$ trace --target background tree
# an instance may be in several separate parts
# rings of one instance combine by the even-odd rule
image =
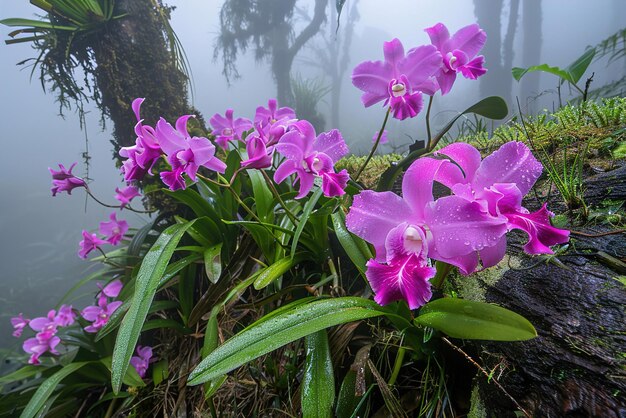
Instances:
[[[222,57],[223,63],[223,72],[228,80],[239,77],[236,66],[237,56],[241,53],[245,53],[249,47],[254,47],[255,58],[259,60],[268,59],[271,64],[271,69],[277,88],[277,99],[281,105],[293,105],[294,101],[291,79],[291,70],[295,56],[308,41],[319,31],[322,24],[326,19],[325,11],[327,0],[315,0],[313,16],[305,27],[299,34],[295,35],[295,20],[296,0],[226,0],[220,12],[220,34],[218,38],[214,54],[214,58]]]

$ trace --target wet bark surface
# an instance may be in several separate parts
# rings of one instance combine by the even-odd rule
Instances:
[[[576,229],[580,232],[595,236],[572,235],[569,250],[556,261],[540,261],[536,258],[527,258],[518,269],[509,269],[495,285],[487,289],[486,300],[520,313],[534,324],[539,336],[535,340],[519,343],[484,343],[475,345],[476,352],[485,366],[504,365],[504,371],[497,379],[532,417],[626,417],[626,282],[618,280],[623,276],[626,257],[626,234],[621,233],[598,236],[604,233],[617,231],[608,226]],[[588,205],[596,205],[607,199],[626,200],[626,166],[618,169],[592,177],[587,180],[585,197]],[[501,417],[515,416],[515,406],[496,386],[480,378],[479,388],[488,416]],[[522,241],[514,238],[509,246],[512,254],[520,257]]]

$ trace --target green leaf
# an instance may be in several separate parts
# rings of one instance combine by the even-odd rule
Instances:
[[[164,359],[159,361],[152,366],[152,377],[154,386],[157,386],[164,380],[169,376],[168,363],[168,359]]]
[[[350,259],[357,268],[363,277],[365,277],[366,264],[368,259],[373,258],[371,253],[365,244],[362,239],[350,233],[347,229],[345,223],[345,215],[341,209],[331,215],[332,221],[336,236],[345,251]],[[359,239],[362,243],[358,243]]]
[[[491,304],[454,298],[443,298],[429,303],[422,307],[418,317],[414,320],[417,324],[430,327],[441,331],[454,338],[500,341],[521,341],[531,339],[537,336],[537,332],[530,322],[520,315],[501,307]]]
[[[588,68],[592,61],[597,51],[593,48],[589,48],[578,58],[565,69],[570,75],[574,83],[577,83],[582,77]]]
[[[12,27],[20,26],[21,27],[31,27],[39,29],[50,29],[57,30],[76,31],[78,28],[74,26],[70,26],[56,25],[52,23],[45,21],[41,21],[29,19],[15,18],[10,18],[6,19],[0,20],[0,24]]]
[[[292,257],[286,257],[275,262],[269,266],[262,270],[254,282],[254,288],[259,290],[264,288],[287,272],[292,268],[307,258],[304,253],[299,253]]]
[[[163,231],[155,243],[145,256],[140,268],[136,281],[135,290],[129,309],[122,321],[117,337],[113,353],[112,370],[112,385],[114,393],[119,393],[122,383],[122,379],[128,367],[145,320],[162,277],[178,243],[187,229],[192,225],[193,221],[186,224],[175,224]]]
[[[332,417],[332,408],[334,403],[335,393],[334,375],[328,342],[327,331],[323,329],[305,337],[306,357],[302,384],[301,395],[302,413],[304,418],[325,418]]]
[[[138,374],[134,367],[129,367],[126,372],[123,381],[124,384],[129,386],[136,387],[145,387],[146,385],[142,378]],[[110,372],[112,368],[112,360],[111,356],[101,359],[101,362]]]
[[[193,189],[188,188],[184,190],[178,190],[174,192],[167,190],[163,190],[166,194],[183,203],[190,207],[198,218],[204,217],[206,216],[216,224],[218,228],[222,229],[223,225],[221,221],[221,218],[215,210],[212,205]]]
[[[37,416],[42,408],[57,386],[63,379],[90,362],[79,362],[77,363],[72,363],[62,368],[47,379],[41,384],[28,403],[19,418],[33,418]]]
[[[384,315],[385,313],[376,303],[368,299],[356,297],[339,298],[319,300],[303,305],[299,305],[296,309],[286,310],[270,319],[254,323],[227,341],[212,352],[191,372],[189,379],[189,385],[197,385],[216,378],[284,345],[310,334],[329,327],[348,322]]]
[[[23,380],[42,372],[44,370],[39,366],[29,365],[21,368],[7,375],[0,377],[0,384],[9,383],[18,381]]]
[[[222,244],[220,243],[205,250],[203,255],[204,259],[205,273],[210,282],[216,284],[221,274],[222,267],[221,260],[221,256]]]
[[[357,375],[355,371],[351,369],[349,369],[341,385],[336,405],[335,414],[337,418],[349,418],[353,416],[356,411],[356,409],[362,396],[356,396],[356,379]]]
[[[497,96],[490,96],[476,103],[457,115],[439,132],[432,138],[431,144],[432,150],[439,141],[452,127],[457,120],[462,116],[469,113],[473,113],[491,119],[500,120],[505,118],[508,113],[508,108],[505,100]],[[377,191],[386,191],[391,190],[397,176],[418,158],[428,151],[425,149],[413,149],[403,160],[399,161],[396,165],[392,166],[383,173],[377,185]]]
[[[256,209],[256,213],[261,220],[269,223],[273,222],[274,215],[273,204],[273,195],[266,183],[265,179],[259,170],[246,170],[250,179],[252,186]]]
[[[555,75],[561,79],[570,82],[574,83],[571,74],[567,71],[556,66],[552,67],[547,64],[543,64],[539,65],[533,66],[527,68],[513,67],[511,71],[513,76],[516,81],[518,81],[526,74],[530,72],[537,72],[537,71],[549,73]]]
[[[291,249],[291,256],[294,257],[296,253],[297,246],[299,239],[314,208],[316,203],[322,195],[323,192],[321,188],[318,188],[312,196],[306,203],[303,209],[303,213],[300,217],[292,242]]]

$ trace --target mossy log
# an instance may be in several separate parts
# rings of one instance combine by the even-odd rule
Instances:
[[[508,269],[496,283],[483,283],[485,300],[505,307],[521,314],[534,324],[539,336],[534,340],[518,343],[479,343],[465,348],[474,352],[486,369],[495,371],[494,375],[510,395],[533,417],[592,417],[613,418],[626,417],[626,282],[623,277],[626,255],[626,235],[609,227],[579,228],[584,235],[572,234],[568,252],[553,259],[542,262],[534,258],[524,258],[519,267]],[[589,178],[586,182],[585,198],[588,205],[596,205],[605,200],[626,200],[626,166],[615,170]],[[489,417],[514,417],[516,408],[512,401],[492,383],[479,377],[479,389],[482,415]],[[513,257],[522,257],[520,241],[513,239],[509,246]]]

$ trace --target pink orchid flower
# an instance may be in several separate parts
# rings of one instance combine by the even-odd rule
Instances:
[[[293,109],[288,107],[283,107],[279,108],[276,99],[269,99],[267,108],[261,106],[257,107],[254,120],[255,126],[259,124],[262,128],[273,125],[275,122],[283,120],[293,120],[297,118]]]
[[[253,127],[252,123],[249,119],[243,118],[234,119],[233,116],[234,111],[231,109],[227,109],[224,117],[216,113],[210,120],[209,122],[213,129],[213,133],[216,137],[215,142],[224,149],[228,149],[228,142],[234,140],[241,140],[243,133],[249,130]]]
[[[112,245],[116,245],[120,243],[123,238],[129,227],[127,222],[124,220],[118,221],[116,218],[116,213],[114,212],[110,214],[110,221],[106,222],[101,222],[99,229],[100,233],[105,237],[105,241]]]
[[[92,251],[98,249],[102,245],[107,244],[108,242],[97,237],[96,233],[90,233],[84,229],[82,232],[83,239],[79,243],[79,251],[78,253],[81,258],[86,258],[88,254]]]
[[[97,306],[89,306],[83,309],[81,314],[83,318],[92,324],[84,328],[86,332],[95,333],[99,331],[108,321],[111,315],[122,305],[121,301],[108,302],[107,297],[102,294],[98,299]]]
[[[143,178],[146,173],[152,175],[151,170],[163,152],[156,137],[154,128],[142,124],[143,120],[140,117],[140,108],[145,99],[143,98],[137,98],[132,103],[132,108],[137,120],[135,127],[135,132],[137,136],[135,145],[130,147],[124,147],[120,150],[119,155],[127,159],[122,165],[125,181],[139,180]]]
[[[118,188],[115,189],[116,194],[115,195],[115,199],[121,203],[120,208],[121,209],[125,208],[134,198],[140,196],[138,189],[134,186],[128,186],[122,189]]]
[[[295,173],[299,184],[299,193],[295,198],[299,199],[307,195],[313,186],[316,177],[321,177],[323,194],[329,197],[343,195],[349,176],[346,170],[335,173],[334,164],[349,151],[339,131],[335,129],[316,136],[314,127],[307,120],[302,120],[293,124],[291,130],[284,134],[275,148],[287,159],[277,168],[273,178],[276,183],[281,183],[290,175]]]
[[[441,63],[441,55],[432,45],[422,46],[412,49],[405,55],[404,48],[400,40],[394,39],[389,42],[385,42],[383,46],[385,61],[365,61],[355,67],[352,76],[352,84],[364,92],[361,98],[362,103],[367,107],[382,101],[384,106],[390,105],[394,118],[402,120],[407,118],[416,116],[423,108],[422,92],[431,95],[435,93],[437,89],[436,83],[432,80],[432,76],[439,70]]]
[[[54,321],[58,326],[65,327],[72,325],[75,321],[76,317],[76,314],[73,309],[71,305],[67,305],[63,304],[60,308],[54,319]]]
[[[11,323],[14,329],[13,336],[18,338],[21,336],[24,329],[29,323],[31,319],[24,318],[22,313],[21,312],[18,316],[14,317],[11,318]]]
[[[484,60],[484,56],[476,56],[485,44],[487,36],[485,32],[476,24],[469,25],[460,29],[451,37],[445,25],[440,22],[432,27],[425,29],[430,38],[432,43],[441,54],[443,60],[443,64],[436,76],[442,95],[447,94],[452,87],[459,72],[466,78],[474,80],[485,74],[487,70],[483,68]]]
[[[346,220],[346,225],[350,231],[373,245],[376,253],[375,259],[368,262],[366,275],[375,293],[375,301],[382,305],[398,300],[406,300],[411,309],[415,309],[427,302],[432,296],[428,280],[434,276],[435,270],[428,264],[428,258],[441,259],[436,249],[432,231],[432,222],[438,222],[427,209],[435,204],[432,193],[433,182],[437,172],[445,165],[453,163],[448,161],[423,158],[414,162],[404,175],[402,186],[403,198],[391,192],[364,191],[355,196]],[[472,230],[469,239],[474,243],[501,237],[505,232],[504,219],[495,219],[487,214],[482,213],[480,204],[461,200],[449,202],[464,218],[455,224],[457,229]],[[448,196],[438,200],[452,198]]]
[[[181,174],[186,173],[192,181],[197,181],[196,174],[201,166],[220,173],[224,173],[227,165],[215,156],[215,146],[205,137],[190,137],[187,128],[187,121],[194,115],[183,115],[176,121],[176,130],[162,117],[157,124],[156,134],[163,150],[167,156],[168,161],[171,165],[173,171],[165,171],[160,174],[163,182],[173,191],[187,188]]]
[[[84,180],[72,174],[72,170],[77,164],[76,162],[71,165],[69,169],[66,169],[63,164],[58,164],[60,170],[55,170],[48,168],[49,172],[51,173],[53,186],[51,189],[53,197],[60,192],[67,192],[70,196],[73,189],[81,187],[86,187],[86,184]]]
[[[138,345],[136,350],[137,356],[131,357],[130,363],[135,369],[141,378],[145,378],[146,374],[148,368],[150,363],[154,361],[153,356],[153,351],[151,347],[147,346],[142,346]]]
[[[97,295],[98,299],[104,295],[105,297],[116,298],[120,293],[123,287],[123,283],[118,279],[117,279],[110,282],[110,283],[103,287],[101,283],[96,284],[101,290]]]
[[[267,148],[266,142],[263,138],[261,133],[254,135],[250,135],[246,140],[246,151],[249,158],[241,162],[241,167],[248,168],[264,169],[265,168],[271,167],[274,147]]]
[[[554,215],[548,211],[545,204],[540,210],[532,213],[522,206],[522,198],[529,192],[542,172],[542,165],[532,154],[526,145],[520,142],[508,142],[481,161],[481,155],[474,147],[465,143],[455,143],[441,149],[436,153],[452,160],[456,164],[448,164],[434,177],[437,181],[450,188],[454,195],[449,198],[460,199],[480,205],[484,213],[495,218],[505,218],[507,230],[516,229],[524,231],[528,236],[528,241],[523,250],[530,254],[553,254],[550,246],[567,242],[569,238],[569,231],[555,228],[550,223],[550,217]],[[506,248],[506,240],[504,236],[490,242],[474,246],[466,243],[467,239],[455,229],[451,223],[444,224],[442,220],[451,214],[452,208],[444,202],[433,206],[433,218],[440,221],[432,224],[432,230],[438,244],[437,247],[442,256],[453,257],[459,254],[464,254],[467,261],[477,265],[479,255],[482,260],[483,267],[489,267],[498,263],[504,256]]]
[[[60,338],[56,335],[58,325],[56,311],[54,310],[50,310],[46,317],[39,317],[32,319],[29,323],[30,328],[37,332],[36,336],[34,338],[30,338],[24,341],[23,346],[24,351],[31,354],[31,356],[28,362],[31,364],[39,364],[39,357],[46,352],[49,352],[53,354],[60,354],[54,349],[60,342]]]

